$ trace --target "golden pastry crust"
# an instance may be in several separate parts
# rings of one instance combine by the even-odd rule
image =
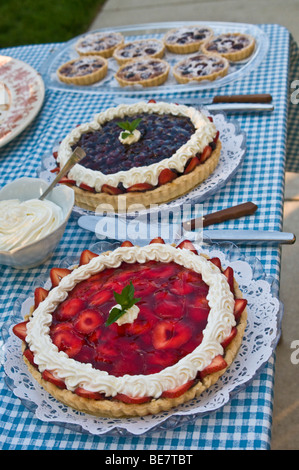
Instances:
[[[206,390],[218,381],[221,375],[223,375],[235,359],[241,345],[247,323],[247,310],[245,307],[237,327],[237,334],[231,342],[226,348],[223,356],[227,364],[226,368],[208,375],[198,382],[183,394],[175,398],[158,398],[142,404],[130,404],[115,400],[104,399],[98,400],[81,397],[70,391],[65,389],[61,389],[52,383],[43,379],[41,373],[23,356],[24,361],[35,380],[49,393],[55,398],[66,405],[79,411],[97,416],[116,418],[123,418],[143,416],[167,411],[200,396]],[[234,279],[235,298],[242,298],[242,294],[239,288],[237,281]],[[23,351],[25,347],[25,343],[23,342]]]
[[[195,26],[188,26],[180,28],[174,28],[168,31],[165,35],[163,39],[166,47],[170,52],[180,54],[187,54],[192,53],[199,50],[202,43],[213,36],[213,31],[211,28],[199,25],[199,26],[193,25]]]
[[[163,58],[165,51],[165,47],[162,41],[155,39],[143,39],[134,41],[120,45],[114,50],[113,57],[120,65],[127,63],[132,60],[139,59],[140,57]],[[125,52],[127,52],[128,56],[125,56]],[[152,49],[152,52],[149,51]]]
[[[104,210],[108,212],[110,208],[112,212],[118,211],[119,207],[123,208],[124,204],[120,202],[120,198],[125,199],[125,207],[130,211],[130,206],[141,205],[147,208],[154,204],[163,204],[175,199],[189,192],[210,176],[217,166],[221,151],[221,141],[218,139],[215,149],[210,156],[204,163],[197,166],[194,170],[187,174],[179,176],[171,182],[160,186],[152,190],[141,192],[131,192],[118,195],[112,195],[104,193],[94,193],[80,188],[76,186],[71,186],[75,192],[75,202],[78,206],[87,210],[102,212]]]
[[[57,75],[60,81],[68,84],[81,85],[90,85],[94,83],[98,82],[103,79],[106,75],[108,70],[108,64],[107,60],[102,57],[98,56],[84,56],[67,62],[60,66],[57,71]],[[83,73],[82,69],[79,68],[83,65],[86,66],[87,73]],[[68,75],[71,71],[72,75]]]
[[[119,46],[124,43],[124,38],[122,34],[118,32],[104,32],[100,33],[92,33],[80,39],[75,45],[76,52],[80,55],[95,55],[103,57],[108,58],[112,56],[115,49]]]
[[[177,63],[173,68],[173,74],[178,83],[185,84],[193,81],[200,82],[205,80],[212,81],[227,75],[229,68],[229,61],[217,54],[205,53],[198,53]],[[208,64],[205,66],[200,64]]]
[[[253,52],[255,47],[255,39],[250,35],[242,33],[226,33],[214,37],[206,41],[202,44],[201,49],[204,53],[215,53],[219,54],[223,57],[230,61],[234,62],[243,60],[250,56]],[[239,47],[241,49],[233,49]],[[231,44],[231,47],[228,46]]]
[[[141,85],[144,87],[153,87],[161,85],[167,80],[170,68],[169,64],[165,60],[156,58],[144,58],[132,60],[122,65],[119,69],[115,75],[115,77],[121,87],[136,85]],[[128,74],[133,74],[131,78],[128,78]],[[156,70],[157,67],[161,70]],[[147,70],[144,69],[145,66]]]

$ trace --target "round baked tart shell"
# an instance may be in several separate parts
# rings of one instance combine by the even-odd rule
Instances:
[[[123,72],[123,68],[130,64],[138,61],[144,59],[144,57],[139,59],[131,60],[122,65],[121,65],[119,69],[115,75],[115,77],[118,82],[120,86],[124,87],[128,86],[141,85],[144,87],[153,87],[162,85],[167,79],[169,74],[170,68],[169,64],[165,61],[161,59],[152,57],[148,60],[154,60],[159,61],[164,64],[165,68],[164,72],[151,78],[146,79],[142,80],[126,80],[119,75]]]
[[[220,53],[222,52],[212,51],[220,55],[230,61],[235,62],[243,60],[250,56],[253,52],[255,47],[255,41],[254,37],[251,36],[246,34],[238,33],[230,33],[230,36],[236,36],[234,37],[240,36],[245,37],[249,39],[249,44],[245,47],[241,49],[234,52]],[[210,42],[219,37],[225,36],[225,34],[223,34],[207,40],[202,43],[201,47],[201,51],[207,54],[208,54],[212,53],[207,48]]]
[[[85,75],[81,76],[76,76],[70,77],[66,76],[59,71],[69,63],[70,65],[79,60],[78,58],[67,62],[60,66],[57,71],[57,75],[60,81],[68,84],[81,85],[90,85],[94,83],[98,82],[103,79],[106,75],[108,70],[108,63],[106,59],[102,57],[98,58],[103,62],[103,66],[99,69],[95,70],[95,71]]]
[[[129,43],[125,43],[118,46],[116,48],[113,53],[113,57],[118,63],[120,65],[126,64],[132,60],[139,59],[142,57],[158,58],[162,58],[164,56],[165,52],[165,47],[162,41],[158,40],[150,39],[149,41],[157,43],[158,44],[159,48],[156,53],[150,54],[145,54],[144,56],[140,56],[133,58],[125,58],[120,55],[120,52],[129,44],[138,44],[138,43],[147,41],[148,40],[144,40],[140,41],[140,40],[133,41]]]
[[[168,51],[173,53],[180,54],[187,54],[192,53],[198,51],[203,42],[209,39],[213,36],[214,32],[211,28],[205,27],[203,25],[203,27],[199,29],[207,29],[210,33],[209,37],[199,40],[195,41],[195,40],[187,44],[182,44],[170,43],[166,40],[170,35],[180,30],[180,29],[175,28],[167,32],[164,37],[164,43]],[[182,29],[186,29],[188,28],[184,28]]]
[[[173,68],[172,71],[173,75],[178,83],[184,84],[189,83],[194,81],[196,82],[200,82],[205,80],[212,81],[225,76],[227,75],[229,68],[229,64],[228,60],[223,57],[222,58],[224,61],[225,66],[220,70],[212,73],[208,75],[195,77],[191,76],[190,77],[186,76],[183,75],[178,72],[177,69],[181,64],[181,63],[186,61],[186,59],[177,63]],[[218,54],[215,54],[207,53],[205,51],[205,55],[215,57],[222,57]]]
[[[48,381],[43,379],[41,373],[28,360],[24,355],[22,356],[25,363],[33,377],[46,391],[56,399],[68,406],[81,412],[101,417],[120,418],[139,417],[156,414],[170,410],[199,396],[206,390],[216,383],[234,361],[242,343],[247,323],[247,307],[243,311],[236,327],[237,333],[233,339],[225,349],[223,357],[227,364],[227,366],[221,370],[207,375],[192,386],[185,392],[179,396],[174,398],[158,398],[142,404],[131,404],[116,400],[103,399],[98,400],[81,397],[69,390],[60,388]],[[243,298],[242,293],[235,278],[234,279],[234,291],[235,299],[239,299]],[[22,344],[22,351],[24,351],[26,346],[25,341]]]
[[[100,57],[108,58],[112,57],[113,53],[114,53],[115,49],[124,43],[124,38],[121,33],[113,33],[118,36],[119,40],[114,46],[110,47],[107,48],[100,51],[96,50],[90,50],[87,52],[82,51],[82,49],[80,49],[80,44],[84,39],[84,38],[79,40],[76,44],[75,47],[77,53],[82,56],[91,55],[102,56]]]
[[[103,192],[99,193],[94,193],[80,188],[74,185],[68,185],[75,191],[75,203],[81,208],[92,211],[101,211],[101,204],[109,213],[109,206],[115,212],[124,205],[120,203],[120,198],[125,199],[127,210],[132,205],[139,204],[147,208],[154,204],[161,204],[169,202],[188,193],[211,175],[217,166],[221,151],[221,142],[219,138],[215,149],[210,156],[204,163],[197,166],[194,170],[187,174],[178,177],[172,181],[148,191],[140,192],[130,192],[119,195],[110,195]]]

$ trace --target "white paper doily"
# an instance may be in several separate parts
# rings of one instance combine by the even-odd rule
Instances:
[[[240,166],[243,162],[246,152],[246,136],[245,132],[241,130],[238,121],[234,119],[228,119],[225,113],[221,112],[217,112],[217,114],[213,114],[213,119],[217,129],[219,129],[222,146],[219,162],[213,173],[202,183],[187,194],[168,203],[159,205],[140,212],[140,214],[159,212],[165,210],[171,210],[179,207],[185,204],[195,204],[205,201],[211,197],[227,184],[230,179],[235,175]],[[37,171],[38,177],[43,179],[48,182],[52,181],[55,176],[50,170],[57,166],[52,153],[46,154],[42,157],[40,168]],[[89,214],[94,216],[94,212],[88,211],[77,206],[74,206],[73,213],[78,216]],[[53,143],[53,151],[58,149],[58,143]],[[207,115],[212,115],[208,111],[203,108],[201,110]]]
[[[269,359],[278,342],[283,312],[283,305],[277,298],[277,287],[273,279],[266,277],[261,264],[256,258],[248,260],[241,256],[238,248],[231,244],[225,244],[200,248],[196,248],[212,257],[217,255],[221,260],[223,266],[231,265],[244,296],[248,301],[248,322],[243,342],[234,362],[216,384],[205,392],[198,398],[167,412],[158,415],[139,418],[117,419],[96,417],[75,411],[65,406],[50,396],[32,377],[22,359],[21,355],[20,340],[11,332],[14,324],[21,321],[33,303],[33,296],[34,288],[42,285],[49,288],[49,279],[46,283],[44,278],[39,278],[26,294],[19,298],[15,305],[14,314],[9,325],[3,327],[3,334],[5,349],[5,357],[4,364],[7,384],[24,405],[35,413],[36,417],[42,421],[59,424],[78,432],[86,432],[96,435],[108,433],[126,435],[140,435],[151,430],[164,429],[172,429],[195,420],[198,415],[203,415],[217,410],[229,402],[232,396],[248,385]],[[110,243],[100,242],[89,249],[99,252],[113,247]],[[61,266],[71,266],[78,260],[66,259]]]

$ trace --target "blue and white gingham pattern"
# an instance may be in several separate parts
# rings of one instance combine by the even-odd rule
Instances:
[[[109,435],[95,436],[73,431],[54,424],[42,422],[16,398],[5,382],[4,369],[0,366],[0,446],[2,450],[110,449],[194,450],[199,449],[270,449],[275,352],[260,375],[246,388],[221,409],[174,430],[156,431],[140,436],[127,436]],[[248,151],[244,163],[235,176],[219,193],[204,203],[204,212],[209,212],[249,200],[255,202],[259,208],[256,215],[224,223],[217,227],[268,229],[282,229],[285,160],[287,140],[288,76],[289,66],[294,70],[293,63],[289,64],[289,55],[290,43],[293,52],[292,61],[296,55],[296,50],[288,31],[279,25],[260,25],[269,36],[270,48],[262,64],[245,77],[218,90],[221,94],[242,93],[272,93],[276,111],[269,115],[238,115],[238,120],[242,129],[246,131]],[[67,93],[60,91],[46,90],[45,101],[40,114],[24,132],[0,151],[1,186],[21,176],[34,176],[40,164],[40,157],[50,151],[54,142],[63,137],[74,125],[88,120],[97,112],[113,104],[113,97],[109,95]],[[66,256],[78,254],[97,240],[94,235],[79,228],[75,218],[71,218],[64,235],[52,258],[40,267],[20,272],[1,265],[0,298],[0,328],[8,322],[16,299],[41,274],[46,273]],[[58,44],[48,44],[4,49],[0,53],[23,60],[39,71],[43,62]],[[280,270],[280,250],[272,247],[248,247],[243,250],[245,255],[259,257],[267,274],[273,276],[278,282]],[[297,155],[289,153],[298,146],[288,145],[287,164],[290,160],[293,169],[298,165]],[[298,108],[292,107],[293,122],[298,122],[296,114]],[[208,91],[203,96],[212,96],[213,92]],[[189,92],[188,96],[196,96],[196,92]]]

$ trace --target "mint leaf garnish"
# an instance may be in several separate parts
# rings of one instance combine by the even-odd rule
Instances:
[[[134,131],[138,126],[142,119],[140,118],[138,118],[130,122],[128,121],[117,122],[117,125],[122,129],[125,131],[127,131],[128,135],[127,134],[125,137],[123,132],[122,134],[122,138],[126,138],[127,137],[134,132]]]
[[[124,314],[125,314],[127,310],[137,303],[142,298],[134,298],[134,287],[131,280],[131,283],[124,287],[121,293],[119,294],[113,290],[114,297],[117,303],[121,307],[114,307],[110,312],[107,320],[104,326],[109,326],[120,318]]]

